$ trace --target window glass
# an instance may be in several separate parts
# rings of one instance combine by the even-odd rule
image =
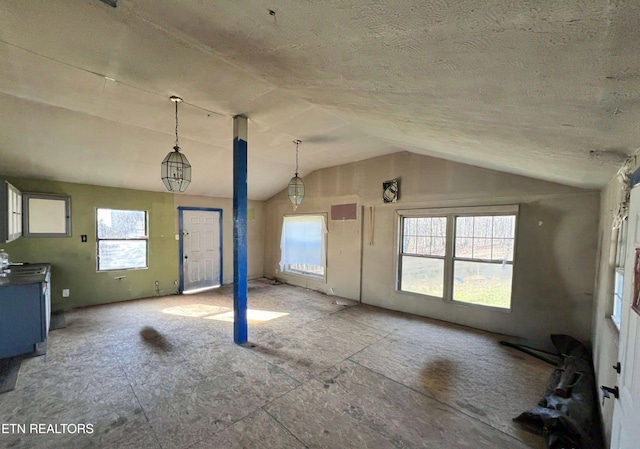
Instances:
[[[622,304],[623,287],[624,283],[624,278],[623,273],[619,270],[615,270],[613,310],[611,317],[615,325],[620,329],[621,320]]]
[[[320,277],[324,277],[326,270],[326,246],[325,242],[326,228],[324,215],[298,215],[284,217],[281,241],[281,260],[280,265],[281,271]]]
[[[469,258],[469,259],[473,258],[473,248],[474,242],[473,238],[469,237],[457,237],[455,246],[456,252],[457,257],[465,258]]]
[[[401,270],[402,290],[405,291],[443,298],[444,280],[444,260],[431,258],[410,256],[403,256]]]
[[[136,211],[105,209],[97,209],[97,234],[98,240],[97,251],[98,271],[125,269],[144,268],[148,266],[147,256],[148,252],[147,215],[146,211]]]
[[[502,216],[456,216],[456,237],[455,254],[456,258],[460,258],[493,261],[513,261],[513,255],[515,235],[515,215],[506,215]]]
[[[429,210],[421,211],[426,216],[401,216],[400,251],[398,273],[398,288],[403,291],[496,308],[510,308],[514,258],[517,206],[501,206],[490,208],[461,208],[445,210],[445,216],[428,216]],[[447,226],[448,220],[452,220],[455,226]]]
[[[452,300],[500,308],[510,308],[512,269],[515,235],[515,215],[483,215],[481,216],[460,216],[456,217],[455,257],[453,275],[453,291]]]
[[[110,270],[123,269],[142,268],[146,267],[146,254],[147,242],[139,240],[123,240],[119,241],[113,240],[102,240],[98,242],[99,248],[99,270]]]
[[[627,230],[628,219],[625,219],[618,230],[616,254],[615,270],[613,302],[611,318],[619,330],[621,323],[624,277],[624,270],[626,254]]]
[[[459,261],[455,261],[454,268],[453,299],[457,301],[502,308],[510,308],[510,302],[512,282],[513,266],[508,264],[499,264],[479,262]]]
[[[141,238],[146,238],[146,211],[140,211],[117,210],[107,209],[98,209],[97,213],[98,223],[98,238],[103,239],[118,239]]]
[[[403,245],[400,264],[400,288],[404,291],[439,297],[443,297],[444,291],[444,258],[446,250],[446,217],[404,217],[402,221],[402,237]]]
[[[465,237],[469,237],[469,238],[473,237],[473,217],[457,217],[456,224],[456,231],[457,229],[456,237],[460,238]]]
[[[445,256],[446,224],[446,217],[408,217],[404,218],[403,233],[403,254],[409,254],[420,255]]]

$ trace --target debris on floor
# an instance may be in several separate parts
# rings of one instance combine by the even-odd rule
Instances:
[[[551,335],[552,341],[563,361],[561,365],[552,372],[546,392],[537,405],[513,419],[528,430],[543,435],[548,447],[552,449],[561,448],[592,449],[601,447],[594,435],[598,434],[595,406],[596,401],[595,378],[589,352],[584,345],[574,338],[567,335]]]

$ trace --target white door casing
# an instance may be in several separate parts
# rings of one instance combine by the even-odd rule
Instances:
[[[619,399],[615,400],[613,417],[611,449],[634,449],[640,447],[640,316],[631,307],[633,301],[634,283],[640,281],[639,276],[634,273],[637,266],[637,260],[636,249],[640,248],[640,186],[632,188],[630,200],[627,244],[624,277],[624,285],[619,342],[619,361],[622,367],[618,376]]]
[[[179,208],[180,213],[181,251],[181,291],[185,293],[213,288],[220,286],[222,281],[221,240],[221,225],[222,211],[217,209],[191,208]]]

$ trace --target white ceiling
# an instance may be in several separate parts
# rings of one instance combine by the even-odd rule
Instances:
[[[97,0],[2,0],[0,10],[0,174],[161,191],[160,162],[174,144],[175,110],[169,97],[176,94],[185,100],[179,107],[179,144],[193,166],[193,179],[187,194],[232,197],[232,116],[244,113],[249,119],[249,198],[265,200],[285,187],[295,170],[295,139],[300,139],[300,172],[302,176],[318,169],[405,150],[580,187],[601,187],[613,177],[627,155],[640,148],[640,2],[633,0],[479,1],[249,0],[119,0],[115,9]]]

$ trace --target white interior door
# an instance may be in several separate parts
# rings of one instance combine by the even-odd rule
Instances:
[[[180,208],[180,217],[182,236],[182,292],[187,293],[221,286],[222,267],[221,254],[221,211],[217,210]]]
[[[619,359],[621,366],[621,371],[618,377],[619,399],[615,401],[613,419],[611,449],[634,449],[639,447],[640,437],[640,316],[632,308],[634,293],[634,285],[640,282],[640,273],[635,273],[640,266],[636,252],[640,245],[640,186],[631,190],[631,196],[628,223],[628,238],[626,252],[623,299],[621,319],[621,327],[619,339]]]

